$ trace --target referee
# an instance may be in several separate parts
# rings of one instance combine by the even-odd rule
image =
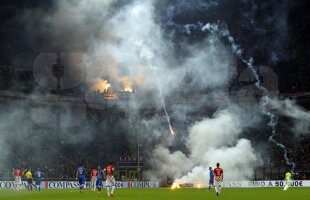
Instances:
[[[26,172],[25,176],[27,180],[27,185],[28,183],[27,187],[28,191],[32,191],[32,183],[33,179],[31,169],[30,169]]]

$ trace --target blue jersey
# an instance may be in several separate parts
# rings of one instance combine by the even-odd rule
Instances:
[[[36,170],[35,175],[36,180],[41,180],[43,176],[43,173],[41,171],[37,171]]]
[[[210,180],[213,180],[214,178],[214,174],[213,170],[210,170]]]
[[[98,169],[97,179],[102,179],[103,177],[103,170],[102,169]]]
[[[86,170],[84,166],[81,166],[77,168],[77,176],[80,178],[85,178],[86,174]]]

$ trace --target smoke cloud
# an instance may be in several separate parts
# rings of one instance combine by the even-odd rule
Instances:
[[[205,152],[202,157],[205,157],[204,162],[196,166],[189,172],[185,175],[175,180],[176,183],[193,183],[197,187],[198,184],[205,186],[207,186],[210,178],[209,175],[209,166],[213,169],[218,161],[222,161],[220,163],[221,167],[225,165],[224,172],[224,180],[248,180],[253,178],[254,173],[252,169],[260,165],[261,161],[257,156],[255,151],[252,146],[250,141],[245,139],[240,139],[235,146],[229,147],[223,147],[218,149],[212,148]]]
[[[208,167],[214,168],[218,162],[224,167],[225,175],[225,180],[245,180],[250,179],[253,175],[253,168],[262,164],[259,155],[254,150],[250,141],[246,139],[239,138],[242,131],[242,125],[239,121],[238,115],[232,113],[226,110],[222,110],[217,113],[211,118],[207,118],[197,122],[190,127],[186,145],[189,150],[188,154],[185,154],[179,151],[175,152],[170,152],[161,146],[157,147],[153,152],[154,156],[152,163],[160,163],[155,166],[155,171],[151,174],[161,174],[159,175],[171,174],[172,170],[176,183],[185,183],[206,184],[209,179]],[[184,175],[180,179],[180,175]]]
[[[295,135],[299,136],[302,134],[309,134],[310,130],[310,115],[309,111],[305,110],[305,109],[298,105],[292,100],[287,99],[283,100],[281,100],[273,98],[274,99],[269,99],[268,103],[270,107],[276,111],[280,115],[288,117],[293,120],[293,127],[292,125],[291,130]]]

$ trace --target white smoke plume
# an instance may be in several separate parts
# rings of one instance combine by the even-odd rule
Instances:
[[[253,178],[254,173],[253,169],[261,164],[262,164],[260,159],[253,148],[250,141],[246,139],[240,139],[235,146],[228,147],[224,146],[220,148],[211,148],[205,152],[201,151],[204,155],[205,159],[202,160],[205,162],[200,162],[200,164],[196,166],[189,172],[185,175],[175,180],[176,183],[185,183],[202,184],[205,186],[207,186],[209,179],[209,167],[215,168],[216,163],[220,162],[220,167],[222,167],[224,172],[224,180],[249,180]]]
[[[252,178],[254,173],[253,169],[261,164],[260,158],[253,148],[250,141],[246,139],[238,139],[242,131],[242,125],[239,121],[238,116],[226,110],[224,110],[215,114],[213,118],[205,118],[204,120],[197,122],[189,128],[189,133],[186,146],[188,147],[189,151],[187,155],[179,151],[171,153],[166,149],[161,146],[157,148],[153,151],[154,157],[151,163],[156,166],[152,173],[158,173],[162,175],[163,171],[167,174],[173,174],[176,179],[175,182],[180,183],[202,183],[206,184],[209,178],[208,168],[210,167],[214,168],[219,161],[225,172],[225,180],[247,180]]]
[[[302,134],[309,134],[310,132],[310,112],[298,105],[297,105],[295,101],[288,99],[283,100],[272,98],[274,99],[269,99],[268,103],[271,108],[281,115],[284,116],[288,117],[293,120],[293,127],[291,127],[292,132],[296,135],[299,136]]]

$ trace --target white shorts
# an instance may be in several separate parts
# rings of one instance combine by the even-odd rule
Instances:
[[[221,187],[222,185],[222,181],[214,180],[214,186],[217,187]]]
[[[94,183],[96,182],[97,178],[96,176],[92,176],[91,178],[91,182]]]
[[[15,184],[21,184],[22,183],[21,180],[21,176],[15,176]]]
[[[109,177],[106,179],[106,183],[105,186],[108,187],[115,186],[115,184],[116,182],[114,177],[112,176],[113,177]]]

